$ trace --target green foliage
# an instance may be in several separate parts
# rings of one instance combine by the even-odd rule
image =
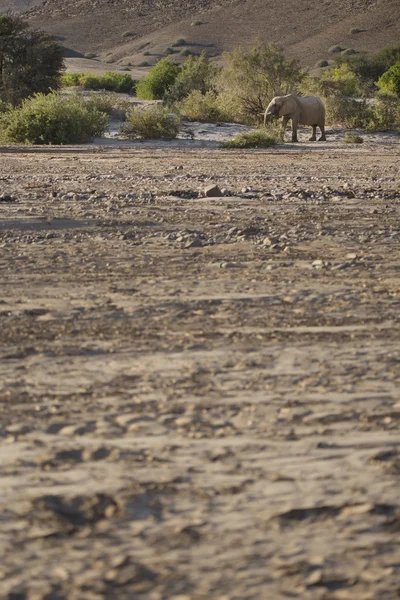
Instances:
[[[165,96],[165,100],[166,104],[171,105],[175,102],[179,102],[189,95],[192,91],[198,91],[202,94],[206,94],[212,87],[219,70],[218,66],[208,58],[207,54],[204,52],[198,57],[191,56],[186,59],[179,72],[173,84]]]
[[[12,105],[1,100],[0,101],[0,115],[4,114],[12,109]]]
[[[329,66],[329,62],[327,60],[321,59],[316,63],[316,67],[323,68]]]
[[[96,58],[97,55],[95,53],[91,52],[84,54],[84,57],[88,59],[92,59]]]
[[[126,121],[120,131],[124,138],[133,140],[140,139],[164,139],[168,140],[175,139],[179,132],[181,125],[181,121],[178,116],[169,114],[166,109],[156,106],[146,109],[134,107],[128,112]]]
[[[371,116],[368,123],[367,129],[370,131],[387,131],[396,130],[400,133],[400,100],[394,95],[387,96],[382,94],[379,94],[371,110]]]
[[[176,42],[171,45],[174,47],[178,47],[186,45],[186,40],[182,38],[179,38]]]
[[[20,18],[10,14],[0,15],[0,100],[17,105],[24,99],[35,93],[49,93],[51,89],[57,89],[60,73],[64,67],[63,56],[63,48],[50,36],[43,32],[29,29],[27,23]]]
[[[192,21],[191,26],[199,26],[203,24],[204,23],[200,20],[197,20],[193,22]]]
[[[396,95],[400,98],[400,61],[397,62],[380,77],[377,83],[379,90],[384,94],[388,95],[392,94]]]
[[[144,52],[143,55],[146,56],[150,56],[151,52],[150,54],[150,50],[149,52],[148,50]]]
[[[72,144],[89,142],[92,138],[103,134],[107,127],[108,119],[106,114],[87,104],[83,98],[73,95],[67,98],[61,97],[56,91],[48,95],[42,94],[37,94],[23,101],[20,107],[15,107],[0,116],[0,141],[4,143],[43,144]]]
[[[141,61],[138,65],[138,67],[146,67],[150,66],[150,63],[147,61]]]
[[[360,144],[364,142],[364,139],[360,136],[359,135],[348,132],[346,132],[344,140],[344,143],[351,144]]]
[[[350,129],[361,128],[366,128],[370,122],[371,116],[371,109],[365,101],[341,96],[332,96],[326,99],[326,119],[329,124],[340,125]]]
[[[277,144],[280,140],[275,131],[270,132],[265,129],[258,129],[248,133],[243,133],[239,134],[232,139],[224,143],[222,147],[229,148],[267,148]]]
[[[125,31],[122,35],[122,37],[127,38],[127,37],[131,37],[135,35],[135,33],[131,31]]]
[[[296,60],[286,61],[281,50],[273,44],[265,44],[259,36],[249,52],[240,47],[224,55],[226,66],[220,73],[217,83],[217,90],[224,95],[234,97],[237,107],[237,119],[243,122],[254,123],[260,122],[262,114],[272,97],[278,95],[283,95],[296,92],[300,83],[304,77],[304,72]]]
[[[349,56],[357,54],[357,51],[355,49],[351,48],[346,48],[340,53],[344,56]]]
[[[171,47],[168,47],[167,49],[166,47],[165,54],[169,55],[174,54],[178,51]]]
[[[127,111],[130,107],[130,103],[118,94],[113,92],[99,92],[101,93],[92,92],[86,102],[86,106],[90,108],[109,115],[114,115],[120,117],[121,112]]]
[[[181,56],[189,56],[194,54],[189,48],[185,48],[181,50],[180,53]]]
[[[364,89],[366,94],[372,94],[375,90],[375,84],[381,76],[400,60],[400,43],[387,46],[375,54],[368,55],[364,53],[360,53],[353,56],[345,56],[341,55],[335,59],[338,65],[345,63],[356,76],[359,81],[359,85]]]
[[[328,51],[328,52],[332,54],[337,53],[339,53],[343,51],[344,49],[339,45],[335,45],[331,47],[330,47]]]
[[[349,32],[352,35],[366,31],[364,29],[360,29],[355,27],[353,28],[351,28]]]
[[[88,90],[100,90],[113,91],[119,93],[133,93],[135,88],[135,82],[130,75],[112,72],[107,72],[102,75],[94,75],[87,73],[66,73],[61,76],[60,81],[62,87],[81,86]]]
[[[180,102],[175,105],[180,114],[183,118],[190,121],[211,122],[223,122],[231,120],[227,116],[222,107],[218,104],[219,100],[218,96],[213,91],[207,91],[203,93],[199,90],[194,90]]]
[[[144,100],[151,100],[162,99],[166,93],[173,85],[179,73],[179,67],[168,58],[163,58],[151,69],[147,76],[142,79],[137,83],[136,90],[137,97]]]

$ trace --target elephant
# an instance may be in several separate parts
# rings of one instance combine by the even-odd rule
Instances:
[[[292,120],[292,142],[298,142],[297,131],[299,124],[307,125],[311,125],[313,129],[313,133],[309,141],[316,141],[316,132],[317,126],[321,129],[321,136],[318,141],[326,141],[325,132],[325,108],[323,103],[318,97],[310,96],[305,96],[288,95],[274,97],[266,109],[264,116],[264,125],[275,119],[282,117],[283,132],[289,120]]]

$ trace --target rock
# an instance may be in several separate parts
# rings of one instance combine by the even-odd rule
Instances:
[[[223,195],[218,185],[209,185],[211,186],[207,186],[204,190],[204,195],[207,197],[220,197]]]
[[[0,203],[9,203],[14,201],[13,197],[7,194],[4,194],[6,195],[0,196]]]
[[[266,237],[263,241],[263,245],[270,246],[274,243],[273,242],[271,238]]]
[[[202,247],[203,245],[202,240],[201,242],[200,238],[195,238],[194,240],[190,241],[189,241],[185,244],[184,248],[191,248]]]

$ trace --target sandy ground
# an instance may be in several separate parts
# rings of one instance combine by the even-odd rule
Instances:
[[[400,438],[399,253],[400,241],[399,186],[400,146],[398,138],[381,138],[350,147],[338,141],[245,152],[213,149],[109,146],[0,150],[0,396],[1,400],[0,457],[0,597],[9,599],[252,600],[295,598],[302,600],[396,600],[400,594]],[[216,183],[226,192],[215,198],[204,197],[204,187]]]

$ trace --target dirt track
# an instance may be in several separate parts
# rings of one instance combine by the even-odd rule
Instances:
[[[293,598],[304,600],[392,600],[400,598],[400,438],[399,253],[400,243],[399,144],[269,151],[82,149],[0,153],[0,272],[0,386],[1,392],[0,485],[0,597],[12,599],[247,600]],[[212,199],[197,197],[212,182],[231,195]]]

